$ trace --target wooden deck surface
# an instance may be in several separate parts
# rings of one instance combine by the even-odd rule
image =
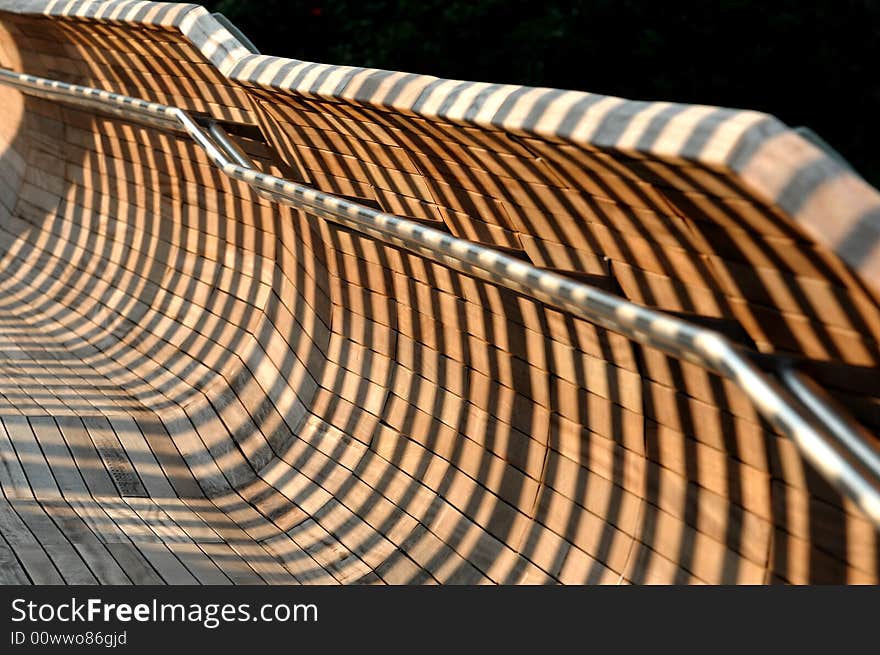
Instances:
[[[877,583],[877,530],[801,460],[794,445],[774,432],[733,384],[540,303],[262,198],[218,172],[198,148],[183,138],[0,88],[0,548],[0,583],[160,583]],[[263,170],[408,217],[719,330],[769,356],[793,356],[871,430],[880,428],[879,249],[846,236],[880,210],[880,195],[765,114],[660,103],[638,103],[576,93],[477,84],[252,56],[239,52],[201,11],[182,5],[103,3],[100,16],[74,5],[67,9],[0,2],[0,66],[179,106],[226,121],[227,129]]]

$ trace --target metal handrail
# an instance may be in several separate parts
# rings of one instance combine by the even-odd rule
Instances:
[[[804,380],[787,374],[779,381],[752,362],[752,354],[719,333],[662,312],[641,306],[592,286],[531,265],[493,249],[420,224],[294,182],[259,172],[215,124],[204,127],[185,110],[105,91],[0,69],[0,82],[28,94],[89,107],[160,128],[186,133],[205,151],[213,164],[229,177],[245,183],[272,200],[298,208],[387,243],[396,245],[466,274],[518,292],[671,355],[699,365],[735,382],[769,423],[794,441],[804,458],[839,491],[851,499],[880,528],[880,476],[875,465],[879,453],[847,419],[837,417],[830,403],[801,402],[783,386],[787,380]],[[801,383],[796,387],[802,399],[811,399]],[[818,415],[809,405],[819,406]]]

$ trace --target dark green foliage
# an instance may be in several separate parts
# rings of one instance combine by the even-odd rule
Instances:
[[[263,2],[223,0],[206,3],[209,9],[227,14],[265,53],[319,62],[379,67],[463,79],[571,88],[638,99],[659,99],[766,110],[791,125],[807,125],[824,137],[876,185],[880,180],[878,129],[880,122],[880,0],[704,0],[697,2],[665,2],[661,0],[471,0],[271,0]]]

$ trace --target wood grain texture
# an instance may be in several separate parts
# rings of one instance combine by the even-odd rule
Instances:
[[[734,384],[550,307],[295,210],[273,204],[217,171],[198,148],[183,138],[0,88],[0,262],[0,552],[4,581],[130,583],[662,583],[877,582],[879,561],[875,528],[802,461],[793,444],[772,431]],[[261,169],[449,232],[652,306],[713,326],[767,354],[795,357],[872,431],[880,428],[878,221],[880,194],[771,117],[754,112],[624,100],[576,92],[473,83],[251,55],[199,6],[146,2],[54,2],[0,1],[0,66],[182,107],[220,119]]]

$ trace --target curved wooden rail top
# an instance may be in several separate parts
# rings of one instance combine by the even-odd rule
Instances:
[[[0,555],[8,582],[71,582],[877,582],[880,515],[880,455],[872,432],[880,423],[880,293],[880,196],[843,163],[764,114],[663,103],[641,103],[574,92],[508,87],[282,60],[254,54],[197,5],[113,1],[98,3],[0,2],[0,100],[9,120],[0,130],[0,436]]]

